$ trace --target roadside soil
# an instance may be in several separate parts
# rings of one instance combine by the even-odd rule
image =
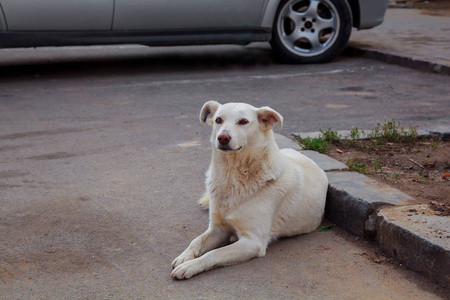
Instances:
[[[425,14],[435,16],[450,16],[450,1],[446,0],[395,0],[390,2],[395,5],[396,4],[402,5],[411,6],[416,9],[420,9],[422,14]]]
[[[450,216],[450,141],[443,141],[435,137],[418,140],[414,143],[390,143],[377,140],[360,140],[339,142],[333,146],[327,155],[347,165],[351,164],[351,171],[358,171],[373,179],[389,185],[415,198],[418,204],[427,204],[438,215]]]

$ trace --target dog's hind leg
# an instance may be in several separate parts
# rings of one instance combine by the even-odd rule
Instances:
[[[209,198],[209,194],[206,192],[205,192],[202,197],[198,200],[198,203],[206,209],[209,209],[209,203],[210,199]]]

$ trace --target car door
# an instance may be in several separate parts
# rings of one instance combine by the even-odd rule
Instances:
[[[0,0],[4,13],[8,30],[13,31],[63,31],[94,30],[111,30],[113,12],[114,0]]]
[[[115,14],[113,25],[113,30],[177,30],[200,29],[220,29],[245,28],[260,26],[262,12],[267,0],[116,0]]]

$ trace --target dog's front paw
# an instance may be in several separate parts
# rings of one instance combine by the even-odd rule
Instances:
[[[171,276],[175,279],[188,279],[195,275],[204,271],[204,269],[201,264],[200,259],[196,259],[188,261],[187,261],[179,265],[172,271]]]
[[[172,263],[172,267],[173,269],[182,264],[185,262],[192,260],[196,257],[195,256],[193,252],[185,250],[187,251],[185,251],[175,259],[174,259]]]

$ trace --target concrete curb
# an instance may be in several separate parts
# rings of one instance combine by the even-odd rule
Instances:
[[[401,263],[413,270],[424,274],[433,280],[444,286],[448,285],[450,282],[450,217],[435,216],[428,213],[429,210],[427,205],[416,205],[412,206],[405,206],[386,208],[381,209],[377,214],[376,219],[376,233],[375,240],[382,248],[387,253]]]
[[[345,54],[349,55],[362,57],[376,60],[390,64],[392,64],[427,72],[440,74],[445,75],[450,75],[450,67],[445,65],[433,63],[426,61],[410,57],[406,57],[387,53],[375,50],[371,50],[356,46],[354,46],[350,43],[344,51]]]
[[[417,130],[417,134],[419,138],[429,136],[430,134],[439,136],[443,139],[450,138],[450,126],[441,125],[443,126],[430,127],[422,130]],[[292,135],[296,136],[300,136],[302,138],[318,138],[324,135],[319,131],[314,132],[309,132],[293,133]],[[345,130],[341,131],[336,131],[341,141],[342,140],[351,139],[351,130]],[[359,139],[369,139],[369,135],[374,131],[368,130],[360,130],[360,135]],[[365,135],[362,134],[363,131]]]
[[[329,186],[325,211],[325,217],[352,234],[374,241],[388,254],[399,262],[413,270],[424,274],[432,280],[445,286],[450,284],[450,218],[437,216],[427,213],[426,205],[412,206],[413,198],[385,184],[380,183],[361,174],[342,170],[348,167],[327,156],[311,151],[300,150],[298,144],[283,136],[276,135],[277,142],[281,148],[293,146],[312,159],[326,171],[329,181]],[[450,126],[439,126],[425,130],[443,137],[450,133]],[[309,135],[301,134],[303,138]]]
[[[325,212],[325,216],[330,220],[352,234],[367,238],[373,238],[376,234],[376,227],[374,223],[374,215],[377,209],[383,206],[390,205],[407,205],[411,203],[413,198],[399,191],[356,172],[327,172],[329,183],[329,187]]]

